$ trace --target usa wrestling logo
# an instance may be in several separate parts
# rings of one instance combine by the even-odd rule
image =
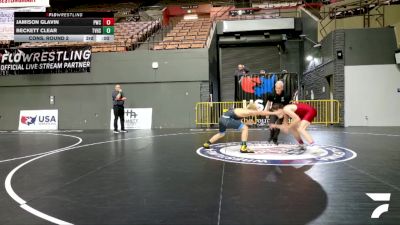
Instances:
[[[210,149],[200,148],[197,150],[197,154],[207,158],[226,162],[246,164],[263,165],[278,165],[282,166],[289,165],[306,165],[325,164],[342,162],[350,160],[356,157],[358,155],[353,151],[345,148],[334,146],[325,145],[308,147],[304,149],[299,148],[299,146],[292,144],[285,144],[275,145],[264,142],[249,142],[248,147],[255,152],[253,153],[240,153],[240,143],[236,142],[232,143],[222,143],[211,145]]]

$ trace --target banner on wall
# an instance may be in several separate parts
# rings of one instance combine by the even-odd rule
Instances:
[[[124,109],[125,113],[124,115],[125,123],[125,129],[151,129],[152,125],[152,108],[126,108]],[[111,110],[110,129],[113,130],[114,128],[114,113],[112,108]],[[118,129],[122,128],[121,127],[120,124],[120,120],[118,120]]]
[[[39,48],[2,49],[0,49],[0,75],[11,75],[34,74],[68,73],[89,72],[91,65],[91,46],[73,46],[69,47],[61,47]]]
[[[236,80],[235,85],[235,100],[238,101],[247,100],[247,101],[260,99],[266,102],[267,95],[273,93],[274,91],[276,81],[280,80],[284,82],[284,90],[287,95],[293,97],[298,89],[298,81],[297,74],[293,73],[270,73],[262,75],[258,74],[235,77]]]
[[[20,110],[19,123],[18,130],[58,130],[58,110],[56,109],[54,110]]]
[[[293,100],[297,97],[298,89],[298,80],[297,74],[293,73],[268,73],[266,74],[259,74],[247,75],[235,77],[236,81],[235,86],[235,101],[241,101],[245,100],[248,102],[253,102],[257,105],[257,109],[261,111],[265,109],[268,95],[274,93],[275,83],[279,80],[283,81],[284,85],[284,90],[286,94]],[[260,116],[255,119],[256,127],[263,127],[269,124],[269,119],[265,117]]]
[[[46,7],[32,7],[12,8],[2,8],[2,6],[0,6],[0,40],[14,40],[14,12],[44,12],[46,11]]]
[[[0,0],[0,8],[20,7],[49,7],[50,5],[50,1],[48,0]]]

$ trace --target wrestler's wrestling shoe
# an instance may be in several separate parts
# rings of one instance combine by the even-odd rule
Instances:
[[[307,151],[311,154],[315,155],[319,155],[319,154],[323,153],[323,151],[318,145],[312,144],[308,146],[307,147]]]
[[[243,153],[253,153],[255,152],[251,150],[246,146],[248,145],[242,145],[240,149],[240,152]]]
[[[303,151],[306,150],[306,146],[303,144],[298,144],[297,148],[299,148],[297,149]]]
[[[293,155],[300,155],[304,153],[305,153],[306,149],[305,145],[303,144],[299,144],[299,145],[292,149],[287,150],[286,153],[286,154]]]
[[[205,149],[209,149],[210,148],[210,144],[206,142],[206,143],[203,144],[203,146]]]

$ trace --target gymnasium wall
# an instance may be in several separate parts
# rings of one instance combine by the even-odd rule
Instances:
[[[386,28],[381,28],[359,29],[345,30],[345,47],[344,54],[345,64],[344,68],[345,82],[345,97],[344,101],[345,119],[345,126],[400,126],[400,121],[396,113],[400,108],[400,92],[397,92],[397,88],[400,88],[400,67],[396,65],[394,56],[397,46],[394,28],[390,27]]]
[[[355,29],[335,30],[322,40],[322,46],[320,50],[314,51],[313,56],[318,59],[306,64],[302,82],[305,91],[303,91],[305,99],[329,99],[331,96],[327,90],[333,90],[333,99],[338,100],[341,105],[340,116],[342,125],[350,121],[345,120],[353,117],[347,117],[347,104],[345,100],[345,96],[353,94],[357,96],[357,92],[352,93],[351,89],[345,89],[345,70],[345,66],[351,66],[360,65],[369,66],[391,64],[395,64],[394,52],[396,48],[396,40],[393,28],[371,28],[369,29]],[[343,51],[343,59],[337,59],[337,51]],[[377,86],[384,86],[386,83],[376,83]],[[383,102],[390,104],[389,100],[382,99]],[[363,79],[359,78],[359,85],[363,83]],[[346,76],[351,76],[351,72],[346,74]],[[329,81],[330,75],[334,80]]]
[[[120,83],[127,97],[126,107],[143,108],[153,108],[153,128],[181,128],[194,127],[195,116],[194,109],[195,103],[201,100],[201,91],[208,90],[209,68],[208,49],[192,49],[194,50],[164,51],[154,51],[140,50],[122,53],[95,53],[92,58],[92,67],[90,73],[73,74],[33,75],[25,75],[0,77],[0,126],[0,130],[17,130],[19,109],[59,109],[59,129],[109,129],[110,111],[112,107],[111,94],[115,83]],[[156,60],[159,64],[159,70],[152,69],[151,64]],[[51,95],[55,96],[55,105],[49,105],[49,99]]]
[[[215,31],[214,33],[211,40],[209,50],[208,48],[209,58],[209,76],[210,88],[212,88],[213,89],[209,92],[213,95],[213,101],[219,101],[220,97],[219,88],[219,68],[218,63],[219,61],[217,41],[217,35]]]
[[[304,60],[303,42],[302,42],[298,40],[289,40],[285,42],[286,50],[286,52],[280,54],[280,70],[286,70],[293,73],[298,73],[296,74],[301,75],[303,70],[304,65],[302,62],[303,58]]]
[[[327,90],[329,85],[328,81],[326,77],[333,74],[334,72],[333,47],[333,33],[331,33],[321,42],[322,46],[321,49],[312,47],[304,52],[308,52],[303,57],[311,56],[315,59],[309,62],[304,59],[305,63],[305,69],[303,75],[303,83],[302,83],[304,87],[303,92],[304,99],[312,99],[311,92],[314,94],[314,99],[329,99],[329,93],[321,91],[324,86]]]
[[[307,37],[314,41],[317,41],[319,31],[318,28],[318,18],[317,18],[309,12],[304,9],[300,9],[301,20],[302,24],[303,34],[307,35]],[[309,42],[310,41],[305,41],[304,44],[304,52],[306,56],[312,49],[313,43]]]
[[[336,59],[336,51],[344,49],[344,41],[345,43],[344,33],[342,30],[338,30],[331,33],[321,42],[322,46],[321,48],[314,48],[306,55],[311,55],[316,59],[306,63],[301,86],[302,86],[302,90],[303,98],[308,100],[312,99],[316,100],[321,99],[334,99],[339,101],[342,106],[344,102],[344,59]],[[344,118],[344,107],[340,107],[340,118]],[[341,124],[343,124],[343,120],[340,120]]]
[[[335,30],[344,29],[351,29],[362,28],[364,27],[364,23],[363,16],[354,16],[350,17],[333,20],[329,18],[331,17],[327,17],[321,21],[322,22],[318,24],[318,41],[320,41],[327,36],[327,35]]]
[[[388,64],[395,64],[395,59],[394,55],[397,47],[395,32],[393,27],[389,27],[385,28],[354,29],[345,30],[345,46],[344,53],[345,65],[365,65]]]
[[[395,32],[397,43],[397,47],[400,48],[400,22],[399,22],[395,24],[394,25]]]
[[[345,126],[400,126],[400,119],[399,115],[400,107],[400,67],[395,64],[387,64],[385,65],[372,65],[350,66],[345,66],[345,104],[344,106],[346,110],[345,119]]]
[[[300,74],[301,83],[299,97],[305,99],[311,97],[306,95],[310,94],[309,90],[306,90],[305,86],[312,88],[311,85],[315,83],[311,82],[308,82],[303,79],[308,79],[303,72],[306,73],[311,70],[309,67],[313,64],[309,64],[306,60],[306,56],[315,54],[316,49],[313,48],[313,44],[309,41],[303,41],[303,47],[301,48],[303,52],[302,57],[298,60],[302,66]],[[312,40],[316,41],[318,37],[318,18],[317,18],[304,8],[300,8],[299,12],[301,17],[302,27],[302,33]],[[325,45],[323,47],[325,50]]]
[[[92,59],[92,67],[90,73],[73,73],[45,75],[32,75],[8,76],[0,78],[0,87],[5,86],[22,86],[45,85],[86,84],[91,85],[95,84],[137,82],[166,82],[197,81],[208,80],[208,53],[207,49],[186,49],[188,50],[157,51],[139,50],[117,53],[94,53]],[[152,69],[152,62],[158,62],[160,67],[156,70]]]

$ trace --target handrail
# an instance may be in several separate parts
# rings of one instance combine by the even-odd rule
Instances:
[[[219,119],[224,112],[231,108],[244,108],[247,103],[245,100],[241,102],[240,101],[228,102],[200,102],[196,103],[195,110],[195,120],[196,126],[204,126],[209,127],[214,125],[218,125]],[[313,124],[322,124],[326,125],[333,124],[340,124],[341,120],[340,115],[340,102],[337,100],[324,99],[322,100],[299,100],[296,102],[304,103],[308,104],[314,107],[317,111],[317,115],[314,119]],[[258,117],[253,118],[258,125],[265,125],[266,118]],[[264,107],[261,104],[260,107]]]

